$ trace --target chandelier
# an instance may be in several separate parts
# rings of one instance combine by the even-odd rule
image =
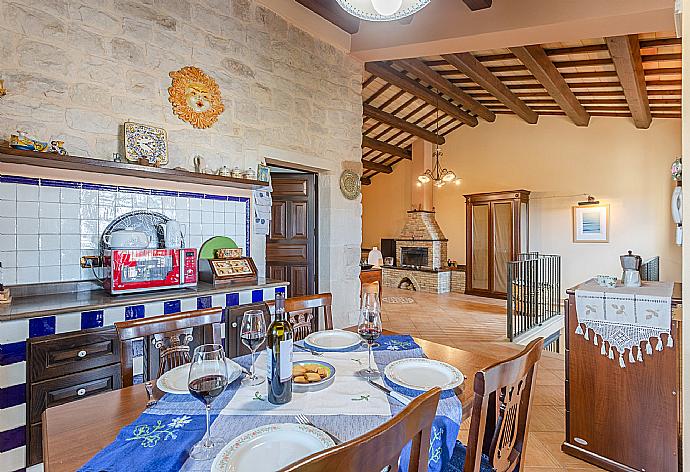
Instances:
[[[418,176],[418,186],[432,182],[434,186],[440,188],[449,183],[455,183],[456,185],[460,185],[462,180],[451,170],[442,167],[440,161],[443,154],[438,144],[435,144],[435,148],[433,152],[433,156],[434,160],[431,169],[427,169],[424,173]],[[439,137],[439,110],[437,105],[436,112],[436,136]]]
[[[392,21],[404,18],[414,14],[430,3],[430,0],[336,0],[340,7],[350,14],[361,19],[371,21]]]

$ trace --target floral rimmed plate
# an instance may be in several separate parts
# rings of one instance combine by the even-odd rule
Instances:
[[[322,431],[314,427],[300,424],[284,423],[262,426],[246,432],[234,439],[222,449],[216,457],[211,467],[211,472],[274,472],[298,460],[325,449],[334,446],[333,440]]]
[[[449,364],[436,360],[425,358],[404,358],[390,363],[385,367],[384,372],[385,378],[394,384],[404,388],[419,391],[426,391],[437,386],[444,390],[449,390],[461,385],[464,381],[464,376],[461,371]]]
[[[163,392],[175,394],[189,394],[188,383],[189,370],[191,364],[184,364],[166,372],[157,379],[156,383],[158,388]],[[242,368],[235,362],[226,358],[226,364],[229,384],[238,378],[242,372]]]
[[[304,344],[310,347],[314,347],[323,350],[328,350],[335,351],[348,349],[357,346],[363,341],[358,334],[354,332],[336,329],[313,332],[304,339]]]

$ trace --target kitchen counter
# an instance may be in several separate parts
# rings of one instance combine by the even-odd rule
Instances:
[[[78,290],[75,284],[39,284],[32,286],[10,287],[13,293],[13,298],[10,304],[0,305],[0,321],[55,315],[66,313],[90,311],[114,307],[127,306],[173,299],[197,297],[232,292],[248,291],[286,286],[287,282],[271,279],[259,278],[256,283],[241,283],[229,285],[216,286],[206,283],[200,282],[196,288],[172,289],[140,293],[119,295],[114,296],[109,294],[102,289]],[[60,286],[75,288],[70,291],[60,290]]]

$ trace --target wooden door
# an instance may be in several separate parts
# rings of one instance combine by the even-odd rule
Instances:
[[[316,293],[316,236],[317,232],[316,221],[316,174],[272,173],[272,215],[266,250],[266,277],[289,282],[288,293],[290,297],[307,295]]]

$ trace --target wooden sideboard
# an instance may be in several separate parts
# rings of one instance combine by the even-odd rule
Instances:
[[[644,361],[631,364],[622,369],[618,362],[600,354],[600,349],[581,335],[576,335],[577,318],[574,289],[568,290],[566,305],[566,376],[565,391],[566,413],[566,438],[561,449],[566,453],[613,472],[657,471],[678,472],[681,453],[680,419],[681,415],[681,384],[682,322],[678,307],[681,300],[681,286],[676,282],[672,299],[674,310],[671,332],[675,346],[644,356]]]

